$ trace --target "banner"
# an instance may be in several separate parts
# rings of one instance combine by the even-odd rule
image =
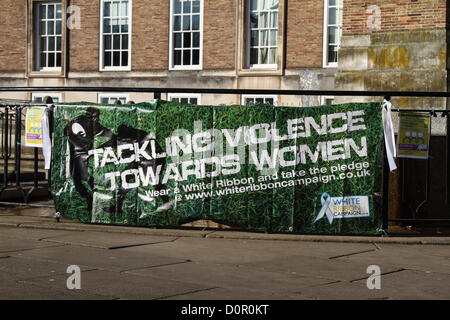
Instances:
[[[430,132],[430,123],[431,119],[429,114],[411,114],[399,113],[399,134],[397,142],[397,156],[400,157],[407,158],[428,159]]]
[[[57,211],[64,217],[84,222],[144,226],[177,226],[200,219],[205,219],[245,230],[326,234],[378,234],[382,225],[380,190],[383,131],[380,103],[348,104],[310,108],[274,107],[265,105],[245,106],[195,106],[157,100],[153,103],[117,106],[85,105],[57,105],[54,110],[55,117],[52,181],[52,191]]]
[[[42,148],[42,141],[43,137],[42,132],[42,119],[45,108],[39,107],[32,107],[26,109],[25,141],[24,145],[28,147],[37,147]]]

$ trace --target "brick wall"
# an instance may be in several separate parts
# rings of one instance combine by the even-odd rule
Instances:
[[[133,0],[132,45],[132,71],[153,70],[167,70],[169,64],[168,60],[169,40],[169,11],[170,1],[152,0]]]
[[[212,1],[204,0],[203,54],[203,69],[235,69],[235,61],[236,25],[236,1],[224,0],[218,0]]]
[[[27,0],[1,0],[0,19],[0,70],[7,72],[26,72],[26,67],[27,36],[26,29],[26,16]]]
[[[313,67],[322,68],[323,36],[323,0],[297,0],[297,1],[287,1],[287,19],[286,48],[286,68]]]
[[[80,72],[93,71],[99,71],[99,30],[100,26],[99,17],[100,9],[99,5],[100,1],[84,0],[72,0],[70,5],[76,5],[80,7],[81,23],[81,28],[79,29],[68,30],[67,34],[70,38],[69,57],[69,63],[70,71]]]
[[[369,2],[360,0],[344,0],[343,23],[343,35],[365,34],[380,31],[396,31],[420,29],[432,29],[445,28],[446,24],[446,0],[374,0]],[[374,12],[366,12],[370,5],[375,5],[379,7],[381,11],[381,30],[369,29],[367,26],[367,21]]]

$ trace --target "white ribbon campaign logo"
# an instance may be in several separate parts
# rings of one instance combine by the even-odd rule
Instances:
[[[360,196],[332,197],[326,192],[324,192],[321,197],[321,201],[322,207],[313,223],[314,223],[321,219],[326,215],[331,226],[334,219],[368,217],[370,216],[369,201],[369,196]]]

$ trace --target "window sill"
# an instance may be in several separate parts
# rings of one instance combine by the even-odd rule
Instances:
[[[239,69],[238,72],[238,76],[283,76],[283,70],[278,68],[264,68],[258,67],[256,68],[251,68]]]
[[[176,67],[171,67],[170,66],[169,71],[197,71],[202,70],[202,66],[178,66]]]
[[[61,78],[65,77],[65,75],[61,68],[60,70],[54,69],[56,70],[50,70],[32,71],[28,72],[28,77],[31,78]]]
[[[108,68],[99,69],[99,72],[124,72],[131,71],[131,68],[129,67],[106,67]]]

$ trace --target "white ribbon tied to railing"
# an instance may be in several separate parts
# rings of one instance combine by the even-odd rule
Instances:
[[[321,201],[322,207],[314,222],[314,223],[321,219],[324,215],[326,215],[331,225],[333,221],[334,217],[334,213],[331,206],[330,206],[332,198],[326,191],[325,193],[323,193],[321,197]]]
[[[396,150],[394,133],[391,114],[391,110],[392,106],[391,102],[384,99],[382,110],[382,117],[384,133],[386,153],[387,159],[389,164],[390,172],[394,171],[397,167],[395,162],[394,157],[396,157]]]

